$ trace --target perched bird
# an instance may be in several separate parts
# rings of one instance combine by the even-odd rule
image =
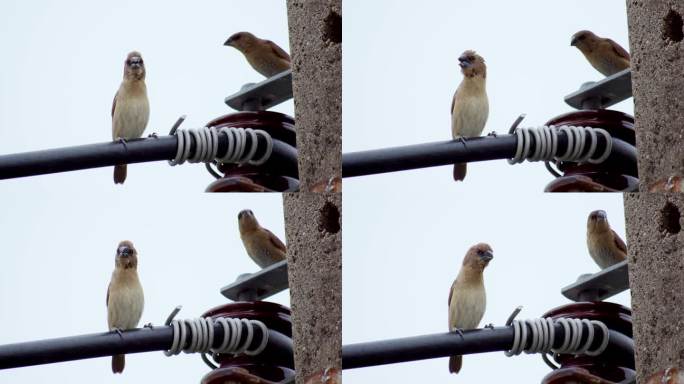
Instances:
[[[120,333],[123,330],[135,328],[141,317],[144,305],[144,299],[143,290],[138,277],[137,270],[138,259],[136,250],[131,242],[126,240],[119,243],[115,259],[115,266],[108,289],[106,302],[108,313],[108,325],[110,331],[114,330]],[[112,373],[122,373],[125,365],[125,355],[113,355],[112,360]]]
[[[263,268],[267,267],[286,258],[286,247],[280,239],[267,229],[261,227],[251,210],[242,210],[238,215],[239,229],[241,238],[248,254],[256,264]]]
[[[464,77],[457,89],[453,97],[451,109],[451,120],[452,138],[457,139],[468,137],[480,136],[485,126],[489,111],[489,105],[486,90],[486,66],[483,58],[471,50],[466,50],[459,58],[461,70]],[[466,175],[467,163],[454,164],[453,176],[455,181],[463,181]]]
[[[581,51],[592,66],[605,76],[609,76],[630,67],[630,55],[626,50],[614,41],[608,38],[602,38],[587,30],[582,30],[573,35],[571,41],[571,46],[575,46]]]
[[[112,113],[112,136],[113,140],[119,140],[125,144],[125,140],[138,138],[141,137],[147,125],[149,118],[149,106],[145,81],[146,72],[143,60],[139,52],[134,51],[129,53],[125,62],[123,80],[113,100]],[[121,184],[126,180],[127,164],[120,164],[115,166],[114,173],[114,180],[115,184]]]
[[[602,210],[597,210],[590,213],[587,223],[587,244],[589,252],[594,261],[603,269],[627,259],[627,248],[624,242],[611,228],[608,222],[606,212]]]
[[[224,44],[226,46],[231,46],[241,51],[249,63],[256,71],[266,77],[270,77],[289,69],[291,66],[291,59],[287,52],[271,41],[258,38],[249,32],[238,32],[229,37]]]
[[[483,277],[483,270],[493,258],[493,251],[487,243],[480,243],[470,247],[463,260],[462,266],[457,277],[450,288],[448,303],[449,310],[448,319],[449,331],[458,331],[476,328],[484,315],[486,304],[486,295]],[[462,355],[450,356],[449,365],[449,372],[458,374],[462,365]]]

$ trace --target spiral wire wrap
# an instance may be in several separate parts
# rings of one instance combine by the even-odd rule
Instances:
[[[173,329],[173,340],[171,348],[163,353],[167,356],[177,355],[181,352],[188,353],[200,352],[205,353],[210,352],[216,354],[231,354],[235,355],[242,354],[252,356],[260,354],[266,347],[269,337],[269,331],[263,322],[256,320],[219,317],[217,318],[201,318],[178,320],[172,320],[170,324]],[[217,348],[211,348],[214,343],[214,325],[219,325],[223,327],[223,339]],[[254,327],[261,328],[261,339],[257,347],[253,349],[248,349],[255,337]],[[247,333],[243,338],[243,332]]]
[[[582,163],[586,162],[594,164],[600,164],[608,158],[612,150],[612,138],[606,130],[600,128],[567,126],[556,127],[552,125],[533,128],[517,128],[514,133],[517,137],[517,147],[515,156],[508,160],[509,164],[521,163],[525,160],[532,161],[568,161]],[[558,137],[558,132],[564,132],[567,137],[567,148],[563,154],[559,154]],[[607,143],[603,153],[596,153],[599,134],[603,135]]]
[[[178,139],[177,151],[174,159],[168,161],[171,166],[179,165],[187,161],[191,163],[205,162],[209,163],[215,160],[222,163],[248,164],[258,166],[263,164],[270,158],[273,148],[273,142],[271,137],[266,131],[249,128],[223,127],[219,128],[213,127],[203,127],[190,129],[175,129],[174,133]],[[258,136],[263,136],[267,146],[263,155],[259,159],[254,159],[258,146]],[[225,154],[218,155],[219,135],[225,135],[227,139],[227,149]],[[194,154],[190,157],[190,152],[193,142],[195,146]]]
[[[512,348],[505,352],[506,356],[520,355],[523,351],[528,354],[535,353],[545,353],[553,352],[559,354],[568,354],[596,356],[604,352],[609,342],[609,330],[605,324],[597,320],[561,318],[557,319],[546,318],[538,319],[515,320],[511,323],[514,328],[514,340]],[[556,344],[555,324],[560,324],[563,328],[564,337],[561,345],[557,348],[552,347]],[[601,342],[598,347],[593,350],[589,349],[597,336],[594,330],[594,324],[601,329]],[[581,343],[584,338],[585,342]]]

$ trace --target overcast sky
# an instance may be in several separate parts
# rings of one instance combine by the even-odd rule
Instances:
[[[282,201],[280,194],[204,194],[204,189],[213,179],[201,165],[170,166],[164,162],[130,165],[124,186],[113,185],[112,167],[37,177],[0,181],[0,198],[5,203],[0,216],[4,261],[0,273],[0,344],[107,331],[105,296],[119,240],[132,239],[140,254],[139,272],[147,303],[140,323],[161,324],[176,305],[184,305],[180,318],[192,318],[211,308],[228,302],[220,293],[220,288],[234,281],[239,274],[259,270],[244,251],[237,228],[237,212],[250,207],[262,224],[284,240]],[[198,3],[180,1],[122,1],[106,4],[92,1],[33,1],[5,0],[0,3],[0,45],[4,48],[0,69],[0,154],[110,141],[112,99],[120,83],[126,53],[139,49],[146,63],[151,115],[146,133],[166,134],[179,115],[188,114],[184,128],[196,127],[231,111],[222,101],[246,83],[262,81],[263,77],[251,69],[238,51],[222,45],[231,33],[246,30],[274,41],[289,51],[285,2],[209,1]],[[104,358],[0,371],[0,383],[58,382],[63,383],[149,383],[162,375],[180,383],[197,382],[209,370],[197,355],[164,356],[162,351],[128,356],[123,377],[112,375],[109,358]],[[286,291],[270,300],[289,306],[289,295]],[[292,101],[274,109],[292,115]]]
[[[482,323],[502,324],[517,305],[525,306],[519,318],[534,318],[553,308],[570,302],[560,294],[561,288],[575,281],[580,274],[599,271],[586,250],[586,220],[590,211],[604,208],[614,229],[624,238],[624,219],[621,194],[542,194],[543,187],[553,179],[540,162],[512,166],[504,160],[469,165],[465,183],[453,183],[450,166],[350,179],[344,182],[343,249],[343,340],[344,344],[443,332],[447,330],[447,296],[468,247],[481,241],[491,243],[495,257],[484,274],[489,304]],[[603,78],[569,42],[572,34],[585,28],[611,38],[628,49],[625,1],[435,1],[419,2],[344,0],[343,101],[343,143],[345,152],[450,139],[450,106],[452,96],[461,79],[457,59],[465,49],[476,49],[488,64],[487,87],[491,111],[485,131],[505,132],[520,113],[528,114],[522,126],[536,126],[572,109],[562,100],[584,82]],[[502,353],[466,356],[460,376],[449,377],[447,358],[344,371],[345,382],[358,383],[386,382],[467,383],[518,382],[539,382],[549,370],[537,354],[508,358]],[[629,295],[627,291],[609,300],[629,306]],[[613,108],[633,114],[631,98]]]

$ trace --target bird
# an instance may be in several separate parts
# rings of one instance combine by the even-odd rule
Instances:
[[[606,212],[602,210],[597,210],[590,213],[587,222],[587,244],[590,255],[599,267],[603,269],[627,259],[627,248],[625,243],[610,226],[608,221]]]
[[[625,49],[614,41],[608,38],[602,38],[587,30],[582,30],[573,35],[571,41],[571,45],[579,49],[594,68],[605,76],[609,76],[621,71],[630,67],[630,55]]]
[[[108,326],[110,331],[115,331],[121,335],[121,330],[132,329],[136,327],[142,315],[144,304],[144,293],[137,273],[138,257],[137,251],[132,242],[125,240],[120,242],[117,248],[115,259],[115,267],[108,288],[106,302],[108,314]],[[113,355],[112,360],[112,373],[122,373],[125,365],[125,355]]]
[[[291,68],[291,59],[288,53],[276,44],[269,40],[261,39],[249,32],[239,32],[230,36],[224,43],[225,46],[231,46],[240,51],[245,57],[251,66],[259,73],[268,78]]]
[[[150,111],[145,81],[146,71],[141,54],[136,51],[128,53],[124,66],[123,80],[114,98],[112,108],[112,140],[121,142],[125,145],[126,140],[133,139],[141,137],[148,123]],[[114,169],[114,184],[123,184],[127,174],[127,164],[117,164]]]
[[[264,268],[275,263],[286,259],[286,246],[280,239],[267,229],[260,226],[256,218],[251,210],[246,209],[239,212],[238,217],[240,236],[246,250],[248,254],[259,267]]]
[[[463,137],[471,137],[480,136],[486,124],[489,112],[489,104],[486,89],[486,65],[484,59],[474,51],[468,49],[458,58],[463,76],[463,79],[454,94],[451,107],[451,127],[453,139],[459,139],[463,141]],[[455,181],[463,181],[466,175],[467,163],[454,163],[453,177]]]
[[[463,260],[461,268],[450,289],[448,303],[448,321],[449,331],[460,333],[464,330],[476,328],[484,315],[486,304],[486,295],[483,277],[483,272],[493,257],[492,247],[485,243],[478,243],[468,250]],[[450,356],[449,363],[449,373],[458,373],[462,366],[462,355]]]

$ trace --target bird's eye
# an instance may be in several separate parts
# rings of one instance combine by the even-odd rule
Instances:
[[[481,256],[485,253],[481,250],[478,250],[477,253],[480,257]]]

